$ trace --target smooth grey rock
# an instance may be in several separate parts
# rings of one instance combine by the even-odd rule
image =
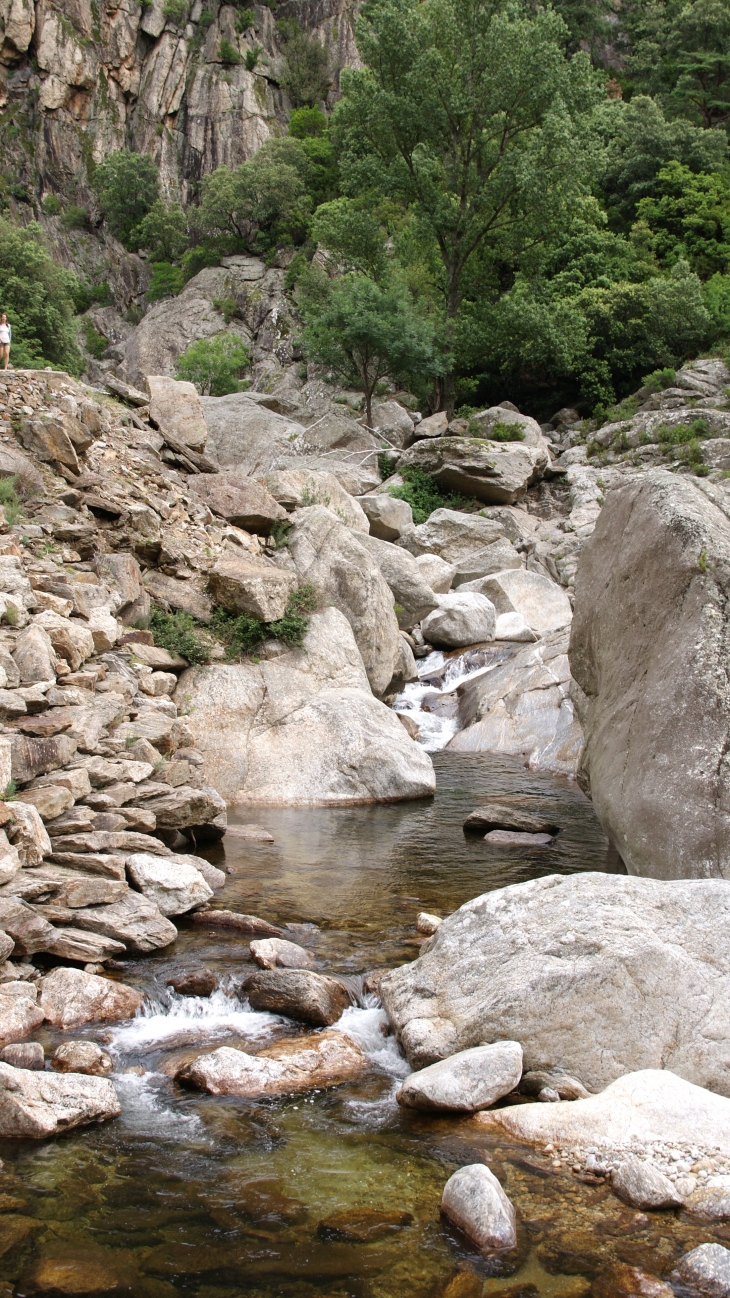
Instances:
[[[414,422],[407,410],[397,400],[388,400],[374,403],[372,411],[372,425],[373,431],[382,436],[395,447],[406,447],[413,441],[414,431]]]
[[[459,719],[463,727],[448,744],[449,751],[483,751],[526,757],[530,769],[545,769],[572,776],[577,769],[583,744],[583,731],[575,715],[574,705],[570,696],[571,682],[567,653],[569,632],[561,630],[523,648],[491,671],[463,684],[459,691]]]
[[[288,512],[314,504],[321,504],[328,508],[348,527],[359,533],[367,533],[369,529],[368,520],[359,500],[349,494],[334,474],[325,470],[297,468],[296,464],[291,468],[270,471],[259,479],[274,499]]]
[[[286,519],[286,512],[262,484],[254,479],[232,471],[227,473],[190,475],[188,485],[195,495],[205,502],[213,513],[240,528],[268,535],[274,523]]]
[[[730,1251],[718,1243],[704,1243],[682,1257],[669,1278],[677,1284],[688,1286],[691,1294],[703,1298],[730,1298]]]
[[[522,1048],[517,1041],[499,1041],[492,1044],[478,1046],[455,1054],[407,1077],[396,1094],[397,1101],[404,1107],[426,1110],[459,1111],[475,1112],[487,1108],[518,1085],[522,1072]]]
[[[501,614],[497,617],[494,640],[534,643],[538,638],[537,634],[533,631],[521,613],[515,612]],[[481,590],[481,583],[474,583]]]
[[[403,629],[410,629],[436,608],[439,601],[433,590],[429,587],[413,555],[388,541],[371,534],[358,537],[358,541],[362,544],[377,564],[394,597],[398,622]]]
[[[421,630],[424,638],[427,642],[440,647],[457,648],[493,639],[496,622],[495,607],[488,598],[475,592],[455,592],[438,596],[438,607],[421,621]]]
[[[114,1087],[108,1079],[71,1074],[60,1075],[15,1068],[0,1062],[0,1135],[6,1138],[44,1139],[75,1127],[109,1119],[119,1115],[121,1108]]]
[[[512,1039],[522,1043],[526,1070],[557,1068],[579,1076],[590,1091],[598,1091],[626,1072],[663,1067],[694,1083],[730,1094],[730,958],[725,935],[730,913],[730,883],[718,880],[665,882],[586,872],[568,877],[553,875],[496,890],[472,900],[445,919],[419,959],[385,975],[381,988],[383,1003],[413,1067],[420,1067],[487,1040]]]
[[[508,539],[504,538],[476,551],[459,561],[455,567],[452,584],[454,589],[467,587],[474,588],[474,583],[485,576],[511,569],[522,569],[523,559]],[[480,588],[484,594],[488,594],[488,590]]]
[[[314,584],[331,603],[343,613],[350,624],[374,694],[381,697],[392,678],[399,651],[398,622],[393,609],[394,599],[377,563],[355,534],[343,525],[330,510],[319,504],[296,511],[289,537],[289,550],[300,581]]]
[[[718,1186],[706,1186],[696,1190],[683,1201],[685,1209],[701,1220],[710,1221],[730,1220],[730,1187]]]
[[[289,599],[297,585],[295,573],[261,561],[239,558],[227,552],[212,568],[209,575],[209,587],[216,603],[232,613],[248,613],[264,622],[275,621],[283,616]]]
[[[491,510],[486,517],[481,514],[466,514],[460,511],[443,508],[434,511],[426,522],[416,527],[402,538],[402,545],[417,557],[426,554],[434,554],[453,566],[476,552],[505,538],[505,528],[502,520],[492,516]]]
[[[9,1046],[13,1043],[20,1041],[38,1028],[45,1018],[43,1010],[37,1005],[37,988],[35,984],[22,981],[10,981],[0,984],[0,1046]]]
[[[609,492],[595,530],[581,552],[576,581],[576,615],[571,632],[570,660],[577,687],[574,698],[587,735],[579,779],[590,792],[596,813],[631,874],[665,878],[730,877],[730,823],[727,787],[730,737],[730,694],[725,687],[728,595],[730,591],[730,521],[694,481],[662,470],[653,470]]]
[[[194,385],[190,382],[180,381],[162,375],[152,376],[147,374],[145,384],[150,396],[149,406],[151,422],[164,434],[167,430],[186,446],[194,450],[204,451],[207,439],[207,430],[199,395]]]
[[[519,1090],[521,1094],[537,1096],[546,1089],[553,1091],[558,1099],[571,1101],[588,1097],[589,1093],[579,1080],[558,1070],[533,1070],[524,1073],[520,1082]]]
[[[483,1253],[490,1253],[513,1249],[517,1243],[515,1209],[494,1174],[484,1164],[472,1164],[458,1170],[447,1182],[442,1195],[441,1212],[471,1239]]]
[[[263,969],[287,968],[298,969],[314,968],[315,961],[309,952],[298,944],[280,938],[266,938],[253,941],[249,945],[249,949],[256,963]]]
[[[365,803],[422,797],[432,793],[436,783],[431,760],[425,750],[409,738],[393,711],[373,697],[351,627],[343,614],[332,606],[312,616],[303,646],[262,662],[192,668],[181,677],[176,697],[188,705],[186,720],[205,759],[204,776],[228,801],[280,805],[332,805],[355,802]],[[396,664],[400,657],[401,636],[397,632]]]
[[[416,563],[426,584],[437,594],[442,594],[450,591],[455,567],[435,554],[426,553],[416,556]]]
[[[550,579],[538,573],[513,568],[493,573],[485,579],[482,589],[494,604],[497,614],[519,613],[538,636],[543,636],[569,625],[573,616],[570,602],[564,589]]]
[[[611,1182],[612,1188],[618,1197],[631,1206],[642,1209],[663,1209],[681,1206],[682,1199],[675,1189],[671,1181],[657,1168],[635,1156],[628,1156],[622,1160],[618,1167],[613,1173]]]
[[[358,501],[368,519],[370,535],[385,541],[394,542],[405,532],[411,530],[414,526],[411,506],[407,502],[383,493],[361,496]]]
[[[495,799],[484,803],[468,815],[463,825],[464,833],[484,833],[495,829],[510,830],[535,834],[540,833],[555,835],[560,829],[552,820],[536,811],[520,806],[500,802]]]

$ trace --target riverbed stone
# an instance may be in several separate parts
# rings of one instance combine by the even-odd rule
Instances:
[[[37,1004],[37,989],[35,985],[22,981],[11,981],[0,984],[0,1045],[5,1046],[20,1041],[37,1029],[44,1020],[45,1013]]]
[[[353,1039],[341,1032],[327,1031],[316,1035],[283,1039],[254,1056],[228,1047],[222,1047],[206,1055],[202,1055],[178,1072],[177,1080],[211,1094],[231,1094],[253,1099],[271,1095],[299,1093],[313,1088],[324,1089],[353,1079],[364,1071],[367,1065],[366,1057]]]
[[[684,1201],[684,1208],[701,1221],[725,1221],[730,1220],[730,1186],[707,1186],[694,1190]]]
[[[669,1278],[677,1284],[687,1286],[691,1294],[703,1298],[730,1298],[730,1250],[717,1243],[705,1243],[694,1249],[682,1257]]]
[[[412,1213],[404,1210],[386,1211],[366,1208],[339,1212],[320,1220],[317,1226],[317,1233],[320,1238],[336,1240],[352,1243],[368,1243],[387,1238],[402,1230],[412,1224],[414,1219]]]
[[[179,995],[188,996],[209,996],[218,988],[218,978],[212,971],[206,968],[199,968],[184,972],[167,980],[167,985],[172,987]]]
[[[135,853],[127,858],[126,867],[129,878],[148,899],[155,903],[163,916],[172,916],[182,914],[207,902],[213,895],[213,889],[207,884],[200,871],[180,857],[173,862],[168,858],[142,853]]]
[[[43,1071],[45,1064],[45,1056],[43,1046],[37,1042],[18,1042],[4,1046],[0,1052],[0,1061],[16,1068],[22,1068],[34,1071]]]
[[[513,1249],[517,1241],[515,1209],[496,1177],[483,1163],[462,1167],[447,1182],[442,1195],[441,1212],[456,1226],[485,1254]]]
[[[507,613],[519,613],[537,635],[544,636],[570,624],[572,617],[571,605],[565,590],[550,579],[540,574],[517,568],[510,568],[490,574],[483,582],[484,593],[493,601],[498,616]]]
[[[522,1048],[517,1041],[499,1041],[492,1044],[479,1046],[460,1052],[410,1075],[403,1082],[396,1095],[397,1102],[404,1107],[427,1110],[475,1112],[488,1107],[517,1087],[522,1074]]]
[[[645,1210],[673,1208],[681,1205],[682,1199],[669,1179],[657,1168],[635,1156],[630,1155],[624,1158],[612,1175],[612,1188],[618,1197],[631,1206]]]
[[[463,825],[464,832],[484,834],[496,829],[555,835],[559,832],[559,828],[551,818],[523,806],[516,806],[490,799],[468,815]]]
[[[56,1074],[18,1069],[0,1062],[0,1135],[6,1138],[43,1139],[89,1123],[107,1120],[119,1115],[121,1108],[114,1087],[108,1079],[77,1074]]]
[[[438,596],[438,607],[421,621],[421,629],[424,639],[435,646],[447,648],[458,648],[493,639],[496,621],[495,607],[488,598],[475,592],[458,592]]]
[[[639,1267],[623,1263],[613,1263],[594,1280],[591,1290],[591,1298],[674,1298],[674,1290],[657,1276],[646,1271]]]
[[[82,1074],[96,1076],[105,1076],[113,1071],[113,1061],[110,1055],[95,1042],[78,1040],[65,1042],[58,1046],[52,1057],[52,1066],[57,1072]]]
[[[111,1022],[133,1017],[142,1004],[142,996],[136,990],[121,983],[76,969],[59,966],[42,979],[40,1005],[46,1019],[57,1027],[68,1029],[92,1021]]]
[[[241,990],[247,997],[253,1009],[266,1010],[321,1027],[326,1027],[336,1022],[351,1003],[351,998],[344,985],[334,978],[308,970],[273,969],[260,972],[253,975],[244,982]]]
[[[287,968],[298,969],[314,968],[315,961],[312,956],[307,950],[295,943],[279,938],[266,938],[251,942],[249,948],[255,962],[263,969]]]
[[[491,891],[467,903],[444,921],[419,959],[387,974],[382,983],[383,1003],[413,1067],[420,1067],[486,1040],[513,1039],[522,1043],[526,1070],[557,1066],[580,1077],[590,1091],[599,1091],[625,1072],[662,1067],[703,1086],[728,1095],[730,958],[725,937],[730,910],[730,883],[723,880],[658,881],[595,873],[549,876]]]

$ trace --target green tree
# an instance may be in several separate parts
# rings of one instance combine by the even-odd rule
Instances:
[[[680,260],[686,260],[702,279],[715,273],[726,271],[730,260],[730,184],[725,174],[695,174],[677,162],[671,162],[658,173],[655,196],[643,198],[636,209],[639,221],[644,222],[650,233],[650,246],[661,263],[671,266]]]
[[[12,358],[14,365],[37,368],[50,364],[73,373],[79,373],[83,367],[83,360],[77,344],[74,323],[74,297],[79,287],[75,275],[55,264],[44,245],[41,227],[35,222],[21,229],[0,217],[0,310],[7,313],[13,332]]]
[[[299,296],[306,321],[302,341],[306,355],[329,368],[347,383],[360,385],[365,395],[367,425],[372,427],[372,400],[376,387],[386,375],[405,383],[414,377],[434,377],[444,366],[436,348],[433,324],[417,315],[405,290],[395,282],[382,286],[365,276],[353,273],[331,282],[324,275],[309,293]]]
[[[301,107],[292,111],[288,127],[288,133],[298,139],[306,139],[321,136],[327,129],[327,118],[324,112],[318,107]]]
[[[314,214],[311,227],[312,238],[334,254],[344,270],[363,272],[378,282],[388,274],[388,260],[383,229],[376,216],[367,208],[350,199],[341,198],[320,206]]]
[[[157,167],[148,155],[122,150],[111,154],[94,172],[93,184],[99,195],[102,210],[109,229],[127,248],[134,249],[138,246],[135,237],[136,228],[158,200],[159,188]]]
[[[193,382],[200,393],[204,395],[220,396],[239,391],[241,387],[240,380],[243,372],[251,363],[251,354],[245,343],[237,335],[222,333],[215,337],[194,342],[178,360],[176,375],[178,379]]]
[[[176,262],[187,245],[187,221],[179,204],[175,202],[167,203],[159,198],[152,206],[146,215],[135,228],[133,237],[138,246],[148,250],[152,258],[157,261]]]
[[[440,291],[446,319],[452,329],[461,308],[465,282],[480,264],[493,273],[492,295],[500,296],[499,266],[527,245],[543,241],[561,224],[587,183],[593,158],[587,115],[601,92],[586,56],[564,57],[565,25],[556,13],[538,10],[533,16],[491,0],[375,0],[362,11],[357,28],[358,47],[366,67],[342,73],[343,96],[333,117],[342,146],[340,166],[346,193],[383,193],[413,212],[422,240],[434,241],[441,262]],[[445,405],[453,410],[455,388],[452,374],[444,387]]]
[[[313,106],[325,99],[331,85],[331,77],[328,51],[316,38],[299,29],[294,31],[285,42],[279,79],[281,86],[287,93],[294,107]]]
[[[181,268],[173,265],[169,262],[157,262],[152,264],[152,275],[149,288],[146,294],[147,302],[154,302],[170,296],[174,296],[180,293],[184,284],[184,274]]]
[[[629,69],[649,92],[657,94],[672,114],[681,114],[707,128],[727,125],[730,120],[730,3],[726,0],[653,0],[649,3],[630,6],[627,15],[634,47]]]
[[[222,166],[203,180],[201,206],[191,214],[191,222],[202,241],[206,238],[216,240],[223,251],[243,246],[259,252],[265,251],[281,242],[301,242],[306,233],[311,203],[308,192],[308,183],[311,177],[311,165],[300,141],[290,137],[268,140],[252,158],[233,170]]]

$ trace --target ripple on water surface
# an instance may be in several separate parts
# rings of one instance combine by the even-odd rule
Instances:
[[[407,1067],[392,1037],[384,1036],[385,1015],[367,995],[336,1025],[356,1037],[371,1062],[365,1077],[337,1089],[258,1104],[181,1090],[171,1077],[180,1062],[224,1043],[252,1051],[282,1036],[306,1031],[275,1015],[252,1012],[239,987],[253,970],[246,935],[182,923],[175,946],[150,958],[131,959],[121,977],[146,992],[145,1011],[131,1023],[40,1034],[48,1048],[71,1035],[101,1040],[112,1054],[123,1113],[119,1121],[74,1132],[48,1144],[1,1142],[0,1269],[8,1295],[130,1294],[135,1298],[174,1298],[177,1291],[203,1298],[251,1294],[265,1298],[430,1298],[473,1298],[507,1292],[569,1298],[589,1295],[594,1276],[619,1261],[665,1275],[680,1252],[708,1239],[723,1240],[723,1228],[699,1231],[665,1212],[646,1217],[622,1206],[604,1186],[586,1185],[521,1147],[498,1143],[467,1120],[431,1118],[397,1108],[395,1090]],[[526,771],[520,762],[467,754],[437,754],[438,791],[434,800],[389,806],[330,809],[241,809],[235,819],[262,823],[275,836],[273,845],[238,839],[207,854],[231,871],[214,904],[297,926],[289,935],[312,951],[320,970],[348,975],[355,989],[367,971],[414,958],[419,948],[413,920],[421,908],[444,915],[478,893],[545,873],[608,868],[607,845],[588,803],[573,782]],[[517,1251],[499,1264],[485,1262],[443,1225],[438,1210],[443,1183],[459,1165],[486,1158],[517,1205],[522,1230]],[[463,820],[486,795],[510,797],[548,813],[563,830],[550,848],[498,849],[462,834]],[[411,1222],[368,1243],[321,1236],[316,1227],[325,1217],[355,1211],[410,1213]],[[219,974],[219,989],[209,999],[180,997],[165,984],[169,976],[205,964]]]

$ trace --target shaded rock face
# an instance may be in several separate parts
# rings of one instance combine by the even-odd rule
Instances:
[[[727,754],[730,731],[730,688],[727,653],[727,601],[730,588],[730,520],[696,483],[657,469],[609,494],[595,530],[581,554],[576,585],[576,614],[571,631],[570,664],[578,688],[573,694],[586,737],[579,779],[591,795],[598,816],[631,873],[659,878],[730,877],[730,769]]]
[[[373,697],[353,633],[344,615],[332,607],[313,615],[303,646],[263,662],[194,668],[182,673],[175,697],[188,701],[186,721],[205,760],[205,777],[228,801],[290,805],[354,803],[428,796],[436,785],[430,756],[406,734],[395,713]]]
[[[443,921],[416,961],[387,974],[380,985],[383,1004],[412,1065],[418,1068],[485,1041],[512,1039],[523,1045],[525,1070],[558,1068],[581,1079],[589,1091],[598,1091],[625,1072],[664,1067],[693,1083],[730,1095],[727,993],[730,965],[724,933],[730,908],[730,885],[721,880],[662,882],[588,873],[565,878],[553,876],[503,888],[474,899]]]

